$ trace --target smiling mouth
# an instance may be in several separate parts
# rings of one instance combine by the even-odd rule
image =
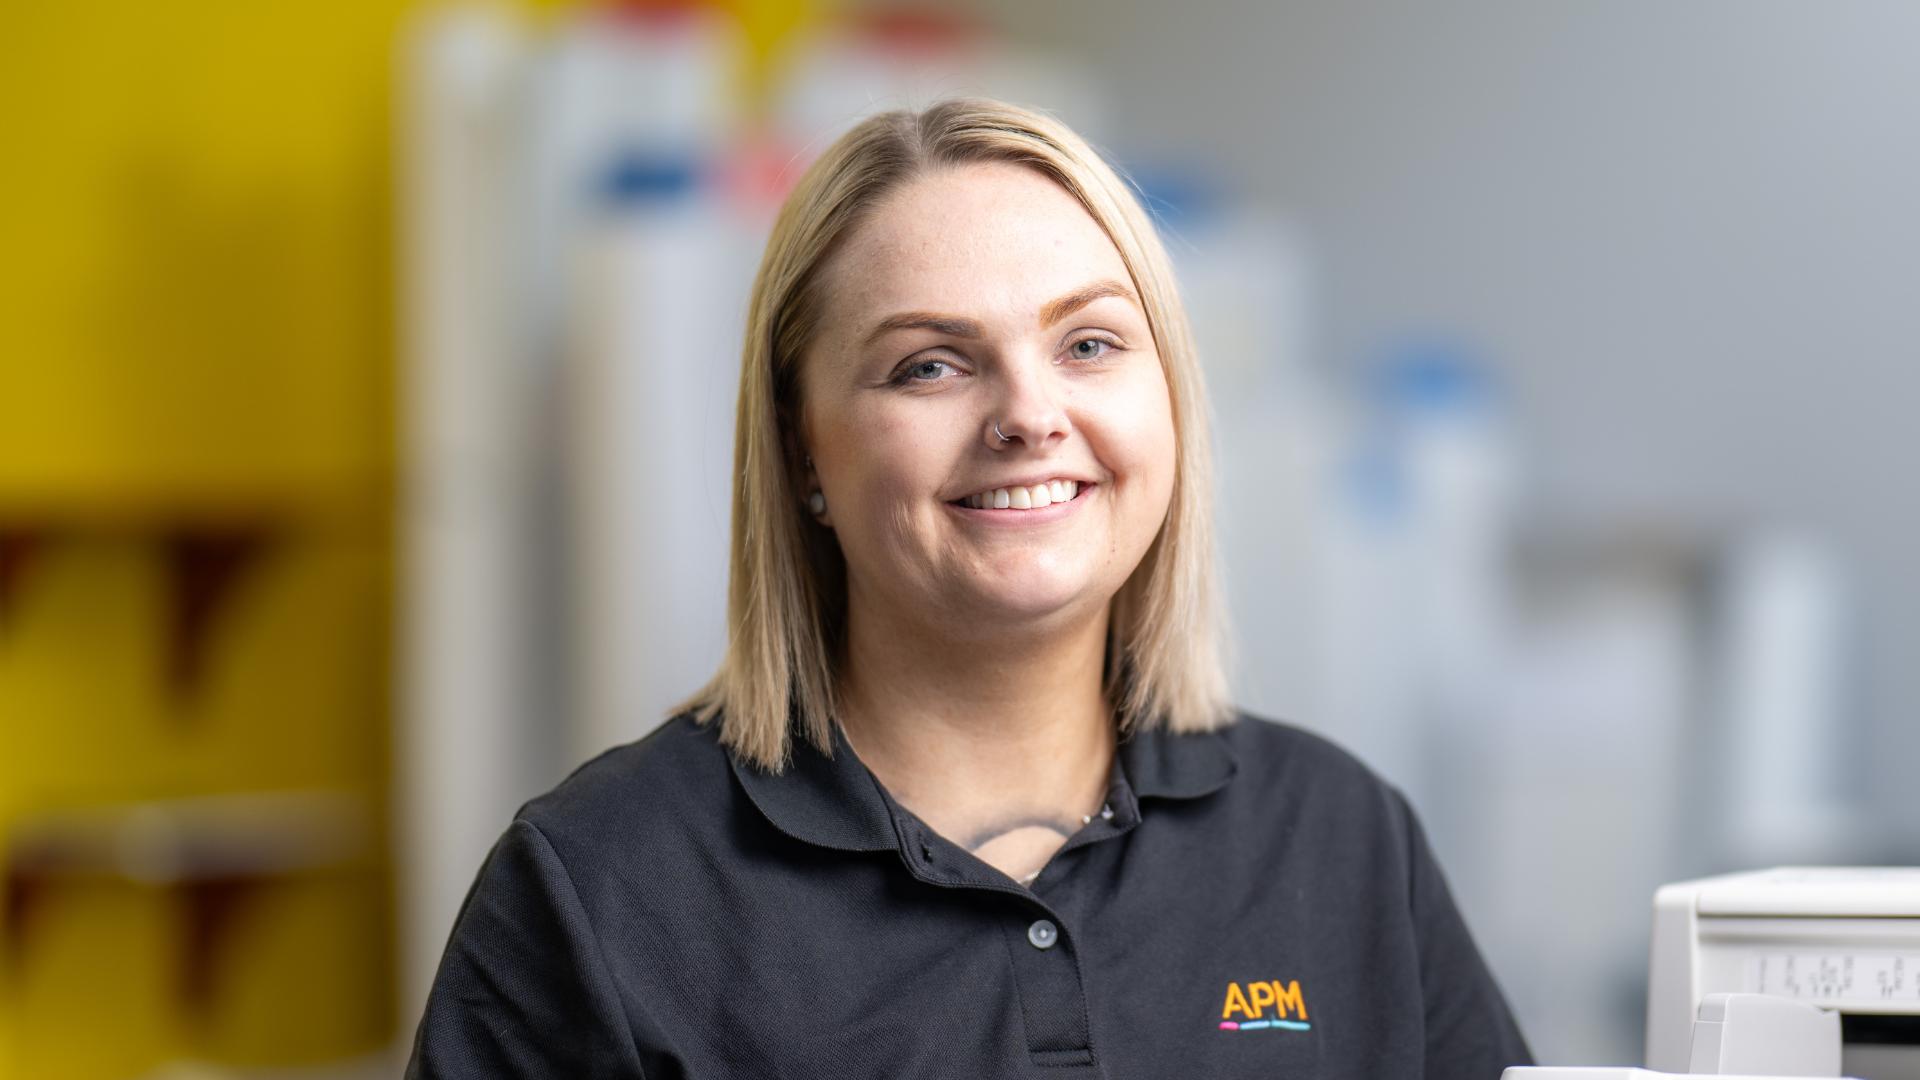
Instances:
[[[992,489],[951,501],[950,505],[976,509],[1020,510],[1039,509],[1055,503],[1071,501],[1095,485],[1068,480],[1053,480],[1041,484]]]

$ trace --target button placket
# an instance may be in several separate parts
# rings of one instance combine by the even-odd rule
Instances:
[[[903,808],[889,801],[901,860],[913,877],[936,886],[1018,896],[1023,902],[1018,918],[1001,922],[1010,956],[1015,991],[1020,1000],[1029,1059],[1059,1077],[1100,1075],[1091,1042],[1084,973],[1058,912],[1026,890],[994,879],[989,868],[961,856]],[[1096,817],[1097,826],[1078,835],[1063,851],[1126,831],[1117,812],[1114,818]]]
[[[1009,911],[1010,919],[1003,923],[1017,992],[1024,1017],[1028,1052],[1035,1064],[1057,1067],[1094,1064],[1083,972],[1073,944],[1058,915],[1043,905],[1023,905],[1025,911]]]

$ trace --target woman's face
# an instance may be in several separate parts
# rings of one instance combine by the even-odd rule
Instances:
[[[847,565],[852,607],[885,611],[896,620],[936,620],[952,628],[1069,618],[1100,612],[1145,555],[1167,514],[1174,480],[1176,447],[1169,391],[1144,313],[1119,254],[1094,220],[1068,192],[1029,168],[998,163],[961,166],[927,173],[887,196],[826,266],[823,328],[802,361],[802,440]]]

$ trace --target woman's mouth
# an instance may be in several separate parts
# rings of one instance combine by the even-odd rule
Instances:
[[[975,509],[996,510],[1030,510],[1044,508],[1053,504],[1073,501],[1083,491],[1094,485],[1072,480],[1055,479],[1032,485],[996,488],[980,492],[952,501],[951,505]]]

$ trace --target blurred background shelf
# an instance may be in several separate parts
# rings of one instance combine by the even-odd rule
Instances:
[[[0,20],[0,118],[13,153],[36,164],[0,177],[0,323],[8,327],[0,364],[0,859],[7,933],[0,940],[0,1080],[124,1080],[190,1062],[207,1074],[315,1070],[386,1053],[394,1037],[389,688],[394,470],[389,105],[392,44],[413,5],[396,0],[272,8],[226,1],[171,9],[131,3],[9,10]]]
[[[363,795],[318,791],[214,795],[30,812],[17,816],[0,842],[0,881],[5,882],[0,921],[9,969],[26,976],[36,966],[36,929],[60,923],[57,906],[115,889],[154,896],[173,907],[179,946],[175,958],[174,991],[187,1023],[207,1027],[222,996],[217,981],[232,965],[225,962],[247,924],[269,906],[272,893],[349,870],[365,876],[376,867],[378,829],[374,811]]]
[[[40,811],[15,816],[4,837],[5,876],[9,881],[42,884],[75,879],[105,879],[152,886],[281,876],[346,865],[372,856],[377,829],[372,811],[362,796],[343,792],[247,792]]]

